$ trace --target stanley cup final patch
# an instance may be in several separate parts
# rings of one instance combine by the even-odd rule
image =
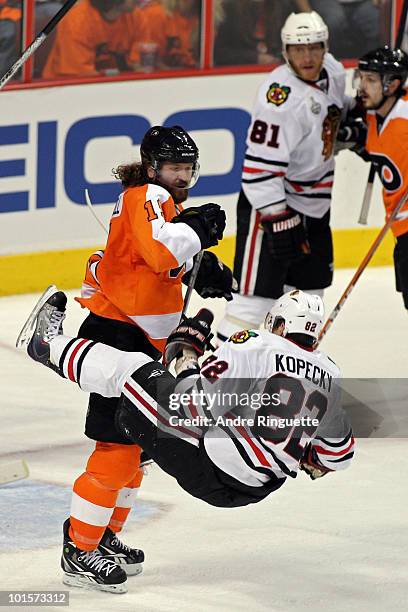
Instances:
[[[291,91],[290,87],[282,85],[276,82],[275,82],[270,85],[266,95],[267,99],[267,102],[271,103],[277,106],[284,104],[287,100]]]

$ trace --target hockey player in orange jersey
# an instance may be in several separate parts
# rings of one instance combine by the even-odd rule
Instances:
[[[368,53],[359,60],[358,69],[354,83],[364,107],[367,111],[367,122],[368,130],[365,148],[376,168],[383,185],[383,196],[387,219],[408,189],[408,92],[404,85],[408,76],[408,55],[399,49],[393,50],[386,46]],[[406,204],[392,225],[392,230],[395,237],[394,262],[397,291],[402,293],[405,307],[408,310],[408,204]]]
[[[222,237],[225,226],[225,214],[216,203],[183,210],[181,205],[199,176],[198,150],[193,140],[182,128],[156,126],[147,131],[141,145],[141,161],[116,168],[116,177],[121,180],[124,188],[113,211],[106,248],[92,255],[88,263],[80,304],[91,311],[79,330],[79,336],[126,351],[140,351],[154,359],[159,358],[168,335],[179,322],[183,304],[181,280],[188,280],[186,269],[192,268],[192,257],[201,250],[217,244]],[[97,443],[83,474],[74,483],[70,517],[64,524],[64,533],[77,547],[79,555],[90,555],[90,563],[106,563],[107,574],[94,588],[111,591],[111,579],[121,581],[120,574],[139,574],[144,556],[141,551],[127,547],[115,536],[123,527],[143,477],[140,467],[140,448],[116,430],[115,422],[118,400],[91,393],[85,428],[86,435]],[[205,251],[195,287],[203,295],[231,297],[232,273],[212,253]],[[81,576],[68,575],[63,564],[65,583],[75,586],[85,586]],[[79,353],[73,356],[79,365],[83,362]]]

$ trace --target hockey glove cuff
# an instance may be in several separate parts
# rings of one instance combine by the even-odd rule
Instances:
[[[211,324],[214,318],[212,313],[206,309],[201,309],[195,317],[184,319],[178,326],[169,336],[166,343],[163,358],[163,362],[166,367],[175,359],[180,358],[183,354],[183,349],[192,349],[197,356],[202,356],[212,337],[211,330]]]
[[[312,480],[325,476],[329,472],[333,471],[323,466],[319,460],[317,453],[310,442],[306,447],[299,465],[301,471],[305,471],[309,475]]]
[[[202,249],[217,245],[218,241],[222,239],[226,224],[226,220],[225,213],[218,204],[209,203],[198,207],[191,207],[183,211],[178,215],[172,219],[172,223],[184,223],[190,226],[200,239]]]
[[[287,261],[296,259],[310,253],[310,247],[307,238],[306,232],[301,215],[287,206],[275,216],[265,215],[261,216],[261,223],[264,230],[270,255],[275,259]]]

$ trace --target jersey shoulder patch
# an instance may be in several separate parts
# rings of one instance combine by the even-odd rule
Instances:
[[[291,92],[291,87],[284,85],[282,85],[275,81],[271,83],[267,91],[266,96],[267,102],[272,104],[276,106],[280,106],[285,103],[288,99]]]
[[[260,335],[258,333],[252,330],[240,330],[242,331],[235,332],[228,340],[229,343],[237,344],[238,345],[243,344],[250,340],[252,338],[256,338]]]

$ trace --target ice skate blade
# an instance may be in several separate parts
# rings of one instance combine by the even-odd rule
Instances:
[[[68,586],[82,588],[90,590],[94,590],[110,592],[115,594],[119,594],[126,593],[128,590],[127,581],[119,584],[113,585],[106,585],[95,582],[92,582],[89,578],[82,576],[74,574],[69,574],[64,571],[62,582]]]
[[[34,307],[22,328],[18,337],[16,341],[16,347],[20,348],[24,347],[28,345],[34,332],[36,318],[39,312],[45,303],[52,295],[58,291],[57,287],[54,285],[50,285],[43,293]]]
[[[143,567],[142,563],[135,564],[131,564],[119,563],[119,566],[126,572],[127,576],[135,576],[141,574],[143,571]]]

